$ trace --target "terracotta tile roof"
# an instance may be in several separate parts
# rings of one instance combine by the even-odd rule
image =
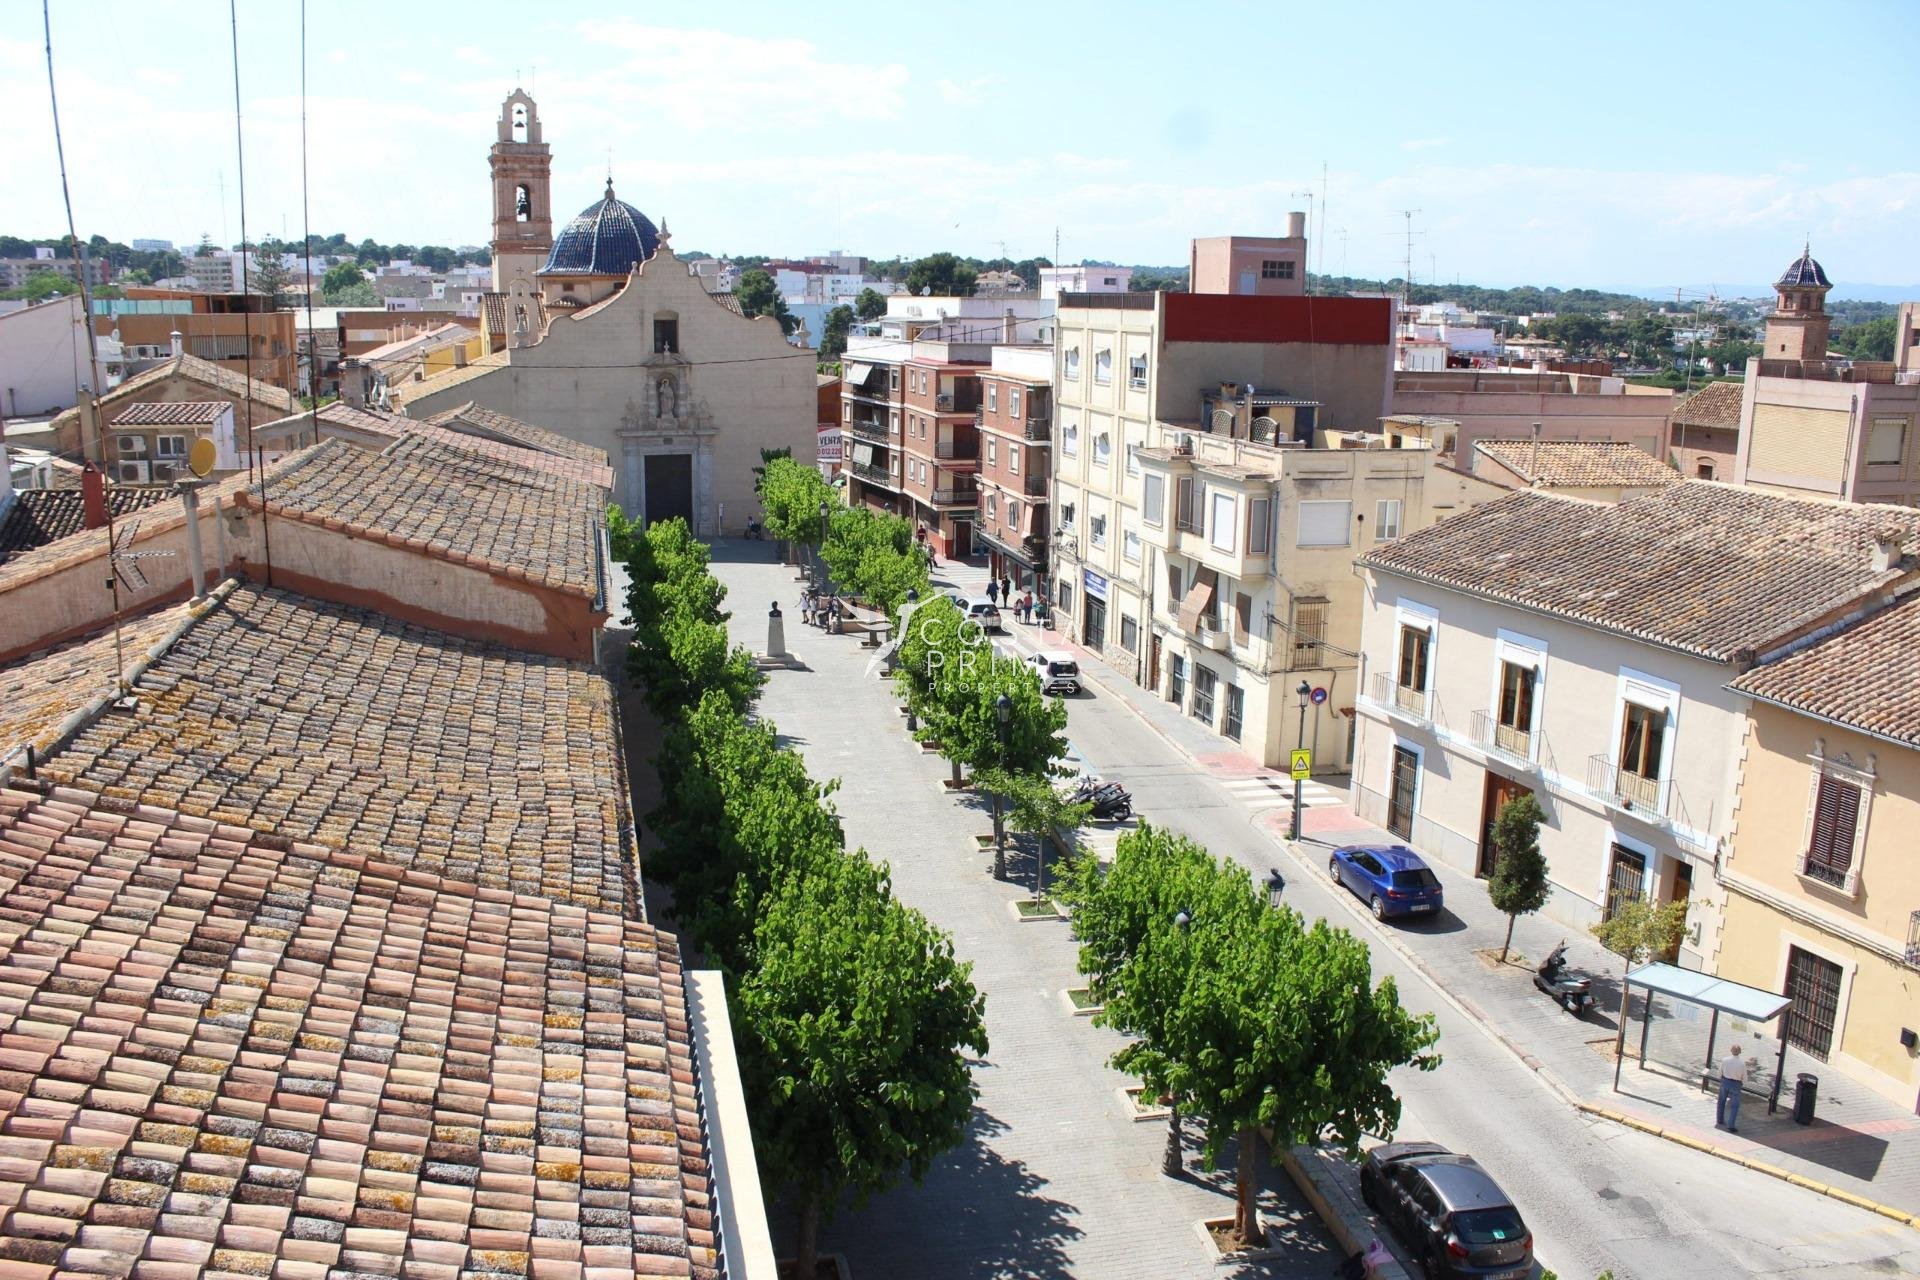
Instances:
[[[718,1265],[681,960],[672,936],[604,912],[443,881],[384,861],[378,844],[348,853],[69,789],[0,790],[0,1179],[9,1192],[0,1245],[9,1277],[110,1276],[155,1280],[325,1280],[404,1276],[412,1280],[627,1280],[635,1276],[715,1277]]]
[[[466,434],[477,435],[564,457],[608,465],[611,458],[606,450],[574,440],[562,434],[533,425],[470,401],[465,405],[430,416],[425,421]]]
[[[173,425],[207,425],[215,423],[225,414],[231,412],[231,405],[224,401],[142,402],[129,405],[113,418],[110,425],[116,426]]]
[[[604,451],[553,436],[570,447],[567,453],[538,450],[437,424],[448,415],[437,415],[423,422],[398,414],[354,408],[335,401],[319,411],[321,438],[326,440],[329,430],[382,443],[377,448],[409,436],[444,442],[482,456],[515,463],[556,476],[570,478],[611,491],[615,480]],[[312,415],[303,413],[256,427],[256,435],[275,433],[278,429],[307,430]],[[525,427],[528,432],[540,432],[539,428]]]
[[[438,558],[478,565],[512,577],[591,598],[599,596],[599,531],[604,521],[606,493],[593,485],[531,469],[444,442],[410,435],[371,455],[339,439],[326,440],[301,454],[299,464],[281,470],[266,492],[274,514],[358,532]],[[257,495],[245,492],[235,499],[243,506],[258,507]]]
[[[1912,572],[1907,565],[1880,572],[1871,564],[1876,534],[1895,530],[1907,546],[1920,534],[1920,512],[1898,507],[1795,500],[1733,486],[1687,481],[1612,505],[1591,504],[1528,490],[1503,497],[1376,548],[1356,563],[1492,599],[1511,602],[1723,661],[1745,650],[1760,650],[1808,621]]]
[[[84,499],[81,489],[19,490],[0,521],[0,565],[21,554],[85,531]],[[109,486],[105,489],[108,506],[116,520],[154,505],[179,497],[169,486]]]
[[[1631,443],[1610,441],[1480,440],[1475,450],[1532,484],[1544,488],[1667,485],[1680,479],[1674,469]]]
[[[225,393],[238,401],[250,399],[258,406],[284,415],[292,413],[298,406],[293,394],[273,384],[237,373],[216,362],[184,353],[128,379],[100,398],[101,407],[110,414],[115,406],[138,399],[140,394],[172,381],[182,379]],[[55,429],[64,429],[78,422],[79,410],[72,407],[53,418]]]
[[[242,584],[183,633],[134,683],[135,710],[108,709],[45,763],[44,775],[93,790],[341,848],[377,849],[388,859],[450,880],[617,909],[633,902],[621,828],[623,805],[610,686],[586,666],[439,633],[365,611]]]
[[[397,415],[360,409],[336,401],[320,408],[317,415],[322,439],[326,437],[328,427],[378,436],[390,440],[400,438],[407,420]],[[257,424],[254,429],[257,437],[309,430],[316,415],[310,411],[303,410],[270,422]]]
[[[56,739],[58,728],[88,702],[114,693],[117,675],[115,638],[111,629],[37,653],[0,668],[0,758],[22,745],[32,744],[43,756]],[[119,646],[129,669],[187,621],[187,604],[158,609],[122,622]]]
[[[604,491],[600,505],[604,507],[614,485],[613,469],[605,463],[532,449],[483,436],[466,433],[433,423],[401,418],[406,436],[441,443],[451,448],[593,486]]]
[[[1717,380],[1706,385],[1675,403],[1669,415],[1672,424],[1737,430],[1741,418],[1743,383]]]
[[[1920,668],[1914,660],[1920,655],[1920,594],[1911,596],[1815,644],[1750,671],[1733,682],[1732,687],[1755,698],[1829,719],[1920,749]]]
[[[413,402],[448,391],[509,367],[509,350],[504,349],[481,356],[463,367],[455,367],[419,381],[405,380],[391,385],[389,389],[392,396],[401,402]]]

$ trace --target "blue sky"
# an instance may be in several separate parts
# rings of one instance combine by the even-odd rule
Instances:
[[[1809,237],[1835,280],[1897,285],[1919,281],[1920,169],[1911,86],[1920,58],[1920,7],[1907,3],[1537,5],[1478,11],[1426,4],[1048,3],[860,7],[716,2],[693,8],[532,1],[456,5],[309,0],[309,120],[312,227],[394,242],[479,243],[489,234],[486,153],[499,103],[517,78],[536,94],[554,158],[555,210],[562,216],[598,198],[609,150],[620,196],[673,227],[677,248],[788,254],[828,251],[1051,255],[1058,226],[1062,258],[1183,263],[1190,235],[1271,231],[1312,192],[1316,269],[1397,276],[1411,208],[1415,279],[1663,288],[1769,281]],[[240,235],[226,5],[214,0],[53,0],[56,63],[75,208],[84,233],[233,241]],[[293,0],[241,0],[239,21],[250,234],[300,232],[298,8]],[[63,229],[37,6],[15,1],[0,14],[0,76],[17,91],[0,145],[0,230],[45,236]]]

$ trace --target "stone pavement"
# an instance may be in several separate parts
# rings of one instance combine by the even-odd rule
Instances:
[[[1677,1072],[1637,1066],[1639,995],[1619,1092],[1613,1090],[1613,1048],[1617,1031],[1622,963],[1592,938],[1545,918],[1519,919],[1508,965],[1495,964],[1507,919],[1493,908],[1482,881],[1430,858],[1448,893],[1443,915],[1380,932],[1390,945],[1495,1035],[1571,1104],[1754,1168],[1912,1215],[1920,1215],[1920,1118],[1791,1048],[1778,1112],[1768,1116],[1765,1100],[1749,1096],[1743,1104],[1739,1135],[1714,1128],[1714,1097]],[[1230,778],[1261,771],[1259,764],[1060,633],[1036,629],[1027,644],[1068,649],[1106,692],[1119,697],[1152,728],[1214,776]],[[1278,845],[1294,855],[1295,870],[1325,875],[1327,849],[1344,843],[1405,843],[1357,817],[1346,805],[1319,803],[1305,810],[1301,842],[1287,842],[1288,807],[1271,808],[1258,819]],[[1533,987],[1530,966],[1564,938],[1572,966],[1592,976],[1598,1008],[1583,1021],[1567,1015]],[[1793,1080],[1804,1069],[1820,1076],[1815,1123],[1801,1127],[1790,1119]],[[1777,1027],[1762,1031],[1722,1018],[1721,1044],[1734,1033],[1771,1068],[1778,1050]]]
[[[986,997],[990,1051],[974,1066],[979,1093],[967,1142],[936,1162],[923,1184],[903,1186],[841,1213],[822,1228],[822,1248],[842,1254],[860,1277],[1082,1276],[1087,1277],[1326,1276],[1336,1261],[1335,1248],[1284,1172],[1262,1166],[1262,1205],[1280,1250],[1275,1258],[1220,1268],[1196,1229],[1198,1221],[1231,1213],[1231,1147],[1216,1174],[1201,1169],[1191,1127],[1185,1175],[1169,1179],[1159,1173],[1166,1124],[1134,1120],[1119,1091],[1132,1082],[1106,1065],[1122,1038],[1071,1013],[1063,992],[1079,985],[1071,936],[1064,922],[1019,922],[1013,909],[1031,865],[1021,856],[1010,860],[1011,883],[996,883],[975,838],[991,828],[978,799],[944,794],[948,764],[911,743],[889,686],[862,675],[870,656],[853,636],[830,637],[789,617],[786,640],[802,667],[771,672],[759,710],[805,758],[815,778],[842,780],[833,800],[843,814],[849,842],[890,863],[898,896],[948,931]],[[733,638],[759,652],[765,645],[765,601],[789,604],[797,591],[792,571],[773,564],[770,544],[720,543],[714,547],[714,570],[729,587]],[[791,1242],[786,1224],[776,1224],[776,1242]],[[943,564],[935,579],[953,581]]]

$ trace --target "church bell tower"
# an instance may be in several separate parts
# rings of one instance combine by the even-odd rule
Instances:
[[[493,234],[491,244],[494,292],[509,292],[518,280],[533,288],[535,272],[544,265],[552,245],[552,220],[550,198],[550,152],[542,137],[535,102],[518,87],[504,101],[489,158],[493,193]]]
[[[1798,260],[1791,264],[1776,283],[1776,308],[1767,319],[1763,358],[1796,361],[1821,361],[1826,359],[1831,320],[1824,307],[1824,300],[1832,286],[1822,266],[1810,256],[1810,243]]]

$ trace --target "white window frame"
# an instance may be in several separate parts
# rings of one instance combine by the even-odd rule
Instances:
[[[1008,386],[1008,413],[1011,418],[1018,419],[1021,415],[1021,389],[1017,386]]]
[[[183,434],[171,433],[158,435],[155,441],[155,458],[179,459],[187,457],[189,437]],[[169,442],[175,442],[175,447],[168,448]]]
[[[1248,555],[1268,555],[1271,548],[1273,499],[1263,496],[1248,496],[1247,509],[1246,550]]]
[[[1095,351],[1093,380],[1096,385],[1110,385],[1112,381],[1113,361],[1113,353],[1111,347]]]
[[[1061,447],[1063,455],[1069,457],[1079,457],[1079,429],[1078,424],[1068,423],[1062,425],[1062,440]]]
[[[1209,545],[1216,550],[1231,554],[1235,551],[1237,544],[1238,499],[1233,493],[1215,490],[1210,493],[1207,513]]]
[[[1122,549],[1123,560],[1133,563],[1139,563],[1142,557],[1142,544],[1140,534],[1132,528],[1123,528]]]
[[[1402,499],[1379,499],[1376,504],[1375,540],[1387,540],[1400,537],[1402,526],[1403,504]]]
[[[1877,756],[1869,752],[1865,767],[1853,762],[1850,755],[1828,756],[1824,739],[1816,739],[1814,749],[1808,758],[1811,765],[1803,833],[1795,861],[1795,873],[1802,881],[1823,892],[1857,899],[1861,871],[1865,856],[1870,814],[1877,777]],[[1821,778],[1828,774],[1859,789],[1861,794],[1855,821],[1855,829],[1846,879],[1843,885],[1837,886],[1808,874],[1813,828],[1817,812],[1818,789]]]
[[[1136,476],[1140,474],[1140,469],[1138,457],[1139,444],[1135,442],[1128,442],[1125,446],[1125,470],[1127,475]]]
[[[1405,627],[1425,631],[1428,636],[1425,672],[1425,687],[1416,691],[1431,696],[1437,677],[1438,611],[1432,607],[1404,598],[1396,601],[1393,655],[1390,675],[1396,686],[1402,663],[1402,643]]]
[[[1098,548],[1105,548],[1107,544],[1106,533],[1108,518],[1105,514],[1089,514],[1089,542],[1091,546]]]
[[[1319,548],[1329,548],[1347,546],[1351,544],[1351,501],[1346,499],[1302,501],[1295,504],[1297,512],[1295,545],[1300,547]],[[1300,532],[1305,525],[1309,509],[1325,508],[1331,506],[1337,506],[1344,509],[1341,521],[1339,541],[1307,542]]]
[[[997,441],[995,437],[988,435],[986,441],[986,462],[990,465],[997,465],[998,457]]]
[[[1166,486],[1166,477],[1158,472],[1146,475],[1143,480],[1141,511],[1143,522],[1148,526],[1156,529],[1164,527]]]
[[[1081,358],[1080,348],[1076,346],[1067,347],[1064,351],[1062,359],[1063,371],[1063,379],[1079,381]]]
[[[1499,722],[1504,667],[1508,664],[1531,668],[1534,672],[1531,718],[1526,730],[1529,734],[1529,759],[1538,761],[1546,691],[1548,646],[1547,641],[1499,627],[1494,648],[1487,713],[1495,725]]]
[[[987,515],[990,521],[998,521],[998,507],[996,494],[988,492],[986,496],[986,503]]]
[[[1018,500],[1010,496],[1007,502],[1005,523],[1017,532],[1019,528],[1020,504]]]
[[[1007,465],[1009,473],[1016,475],[1020,474],[1020,465],[1022,449],[1022,445],[1009,443],[1007,454]]]
[[[1092,461],[1096,466],[1105,467],[1109,465],[1111,449],[1111,432],[1103,429],[1093,439]]]
[[[989,380],[986,384],[986,407],[989,412],[998,412],[997,398],[998,385]]]
[[[1870,466],[1897,466],[1904,462],[1907,449],[1908,420],[1902,417],[1875,417],[1870,421],[1865,453],[1866,463]],[[1891,458],[1876,456],[1876,444],[1881,439],[1883,431],[1895,432],[1896,447]]]
[[[1129,386],[1134,389],[1145,389],[1147,385],[1147,357],[1143,355],[1129,356]]]
[[[1677,743],[1682,695],[1679,685],[1663,678],[1623,666],[1618,668],[1615,703],[1611,734],[1605,755],[1619,768],[1628,704],[1666,713],[1666,721],[1657,781],[1658,813],[1667,813],[1673,778],[1673,763]]]

